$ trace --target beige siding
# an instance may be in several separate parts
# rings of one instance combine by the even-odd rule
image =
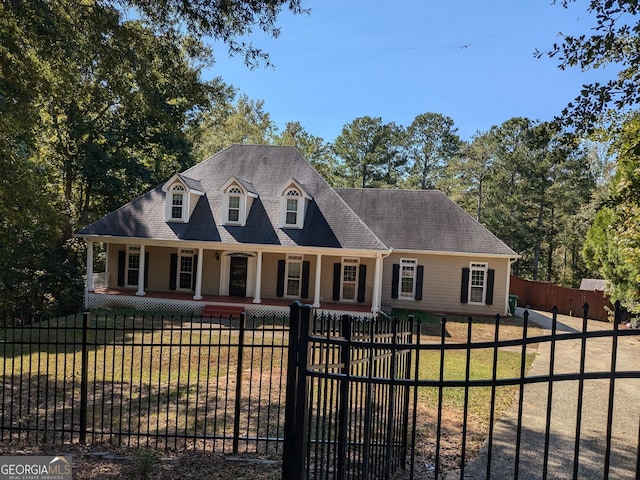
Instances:
[[[220,273],[221,263],[219,253],[221,253],[214,250],[204,250],[202,280],[202,295],[219,295],[220,283]],[[216,259],[216,253],[218,253],[218,258]]]
[[[507,279],[508,258],[493,258],[478,256],[468,257],[460,256],[393,254],[384,261],[384,268],[382,301],[383,307],[413,309],[444,313],[454,313],[480,315],[486,315],[505,314],[508,296]],[[460,298],[462,271],[463,267],[469,267],[471,262],[478,263],[487,263],[489,268],[495,270],[493,305],[475,304],[464,304],[460,302]],[[423,296],[422,301],[395,299],[391,299],[393,264],[400,263],[400,258],[416,258],[419,265],[424,265]]]
[[[278,260],[285,260],[286,256],[279,254],[263,254],[262,271],[262,289],[261,298],[277,298],[277,270]]]
[[[149,253],[148,280],[147,290],[155,291],[169,291],[170,254],[176,252],[175,249],[163,247],[146,247],[145,251]]]
[[[341,263],[341,257],[333,256],[323,256],[321,261],[322,267],[321,289],[320,302],[333,302],[333,267],[335,263]]]
[[[106,271],[108,274],[107,286],[113,288],[117,287],[118,263],[118,251],[122,249],[126,249],[126,245],[107,244],[107,250]]]

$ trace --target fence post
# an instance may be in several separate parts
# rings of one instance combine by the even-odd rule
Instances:
[[[404,387],[403,415],[402,452],[402,458],[401,462],[403,471],[405,470],[407,465],[408,447],[409,443],[408,439],[409,431],[409,420],[410,398],[410,388],[408,385]],[[407,362],[405,368],[405,380],[411,380],[411,372],[413,351],[416,350],[410,349],[407,355]],[[414,331],[415,319],[414,315],[409,315],[407,319],[409,326],[409,333],[408,338],[410,344],[414,344]]]
[[[307,441],[307,408],[308,384],[306,372],[308,357],[308,349],[311,306],[302,304],[298,300],[290,306],[290,323],[285,412],[282,480],[297,480],[304,477]]]
[[[615,304],[614,305],[614,324],[618,324],[622,323],[622,315],[621,304],[620,300],[616,300]]]
[[[394,436],[395,431],[394,427],[396,423],[393,417],[396,409],[396,388],[398,343],[398,317],[392,320],[392,340],[391,372],[390,376],[391,382],[389,388],[387,425],[386,466],[387,466],[385,478],[389,480],[392,464],[392,451],[396,437]]]
[[[234,429],[232,445],[232,450],[234,455],[238,455],[239,446],[240,426],[241,406],[242,384],[243,362],[243,357],[246,316],[246,312],[241,312],[239,320],[239,334],[237,358],[237,364],[234,414]],[[230,316],[230,327],[232,319]]]
[[[340,353],[340,362],[342,365],[342,373],[344,376],[340,382],[340,403],[338,411],[338,420],[339,424],[338,429],[337,460],[337,476],[338,480],[344,480],[346,472],[346,466],[348,434],[349,391],[350,364],[351,346],[351,328],[352,324],[351,319],[348,315],[343,315],[341,319],[341,335],[344,339],[344,343],[341,348]]]
[[[79,435],[79,441],[82,445],[86,444],[87,422],[88,385],[88,351],[87,347],[88,319],[89,315],[88,311],[83,313],[82,328],[82,343],[81,366],[80,402]]]
[[[609,478],[610,467],[612,448],[612,429],[614,409],[615,390],[617,362],[618,344],[619,326],[622,321],[620,300],[615,301],[615,307],[611,354],[611,362],[610,371],[612,375],[609,381],[609,390],[608,407],[606,437],[604,467],[604,478]]]
[[[298,375],[296,394],[296,429],[297,439],[294,452],[295,457],[295,462],[294,479],[304,479],[305,465],[307,454],[308,410],[307,405],[309,390],[309,382],[307,376],[307,370],[309,351],[309,340],[310,318],[312,309],[312,305],[303,305],[301,309],[299,338],[298,367],[297,371]]]

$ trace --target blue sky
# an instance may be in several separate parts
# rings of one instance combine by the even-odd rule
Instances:
[[[605,69],[582,72],[577,68],[561,71],[556,59],[534,59],[534,50],[546,50],[561,40],[558,34],[589,33],[595,19],[586,12],[587,0],[577,0],[568,10],[549,0],[459,0],[454,2],[426,0],[303,0],[303,6],[311,9],[311,14],[294,16],[286,12],[279,17],[280,38],[272,39],[258,32],[250,38],[254,44],[269,52],[274,68],[248,69],[240,56],[229,58],[224,46],[214,44],[215,64],[204,77],[219,76],[254,100],[264,100],[265,107],[280,130],[290,121],[299,121],[309,133],[332,142],[345,124],[365,115],[406,126],[419,114],[429,112],[439,113],[453,118],[461,138],[468,140],[478,131],[482,132],[513,117],[522,116],[537,120],[550,120],[578,95],[582,84],[606,80],[616,72]]]

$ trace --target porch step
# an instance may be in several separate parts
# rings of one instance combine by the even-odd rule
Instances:
[[[201,315],[204,318],[219,318],[228,319],[231,317],[235,318],[239,318],[240,314],[244,311],[244,307],[240,306],[211,305],[206,305],[203,309]]]

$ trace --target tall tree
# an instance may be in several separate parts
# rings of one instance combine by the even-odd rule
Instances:
[[[408,183],[408,188],[429,189],[435,188],[443,176],[448,162],[457,154],[461,144],[452,119],[444,115],[435,113],[424,113],[416,117],[407,129],[407,149],[410,168]]]
[[[247,63],[269,62],[267,54],[239,39],[256,27],[277,36],[276,17],[285,5],[298,14],[301,10],[299,0],[260,2],[213,0],[209,2],[184,2],[180,0],[84,0],[36,0],[28,2],[0,1],[0,167],[3,173],[0,213],[0,233],[3,249],[0,304],[1,313],[23,310],[37,313],[48,308],[69,308],[82,300],[74,280],[81,280],[82,254],[70,235],[77,225],[92,220],[195,161],[184,129],[219,96],[224,97],[227,89],[220,81],[205,83],[200,80],[200,68],[211,60],[211,52],[198,40],[207,36],[227,43],[231,51],[245,56]]]
[[[334,140],[334,151],[343,163],[348,187],[358,187],[365,188],[378,187],[386,185],[385,180],[389,178],[388,171],[390,159],[396,152],[393,138],[395,127],[384,125],[380,117],[370,117],[366,116],[358,118],[343,127],[341,134]]]
[[[640,114],[634,113],[624,124],[619,136],[613,143],[612,148],[617,155],[616,170],[609,187],[609,195],[597,213],[595,220],[588,233],[583,253],[588,266],[598,271],[607,281],[607,290],[612,299],[621,301],[626,308],[635,313],[640,313],[640,158],[636,147],[640,134]]]
[[[251,68],[263,63],[270,64],[269,54],[248,40],[256,27],[275,38],[280,35],[280,29],[277,25],[277,18],[285,7],[294,14],[309,13],[302,5],[302,0],[212,0],[202,1],[166,0],[100,0],[101,3],[113,6],[124,5],[134,10],[134,16],[140,15],[159,31],[170,31],[177,35],[181,35],[186,30],[190,35],[198,38],[207,37],[222,41],[227,45],[229,54],[243,56],[246,64]]]
[[[331,144],[325,141],[323,138],[315,136],[306,131],[299,121],[296,121],[286,123],[285,129],[274,137],[275,144],[282,145],[295,146],[333,188],[337,188],[344,187],[344,176],[333,152]]]
[[[233,100],[219,102],[213,105],[209,111],[203,113],[201,120],[191,131],[195,147],[195,154],[200,160],[234,144],[270,144],[276,131],[276,127],[269,114],[264,108],[264,100],[253,100],[243,94],[234,103]]]
[[[383,130],[382,141],[387,145],[383,148],[384,162],[382,166],[382,182],[384,187],[399,187],[405,177],[408,166],[408,158],[406,144],[407,133],[405,128],[393,122],[391,122],[382,126]]]
[[[534,279],[543,278],[550,280],[553,276],[553,260],[558,244],[558,207],[562,202],[563,187],[560,179],[566,175],[568,151],[559,140],[551,124],[539,124],[523,118],[513,118],[494,130],[496,145],[495,156],[490,177],[485,180],[486,188],[483,194],[484,202],[482,220],[492,231],[523,256],[516,266],[517,273]]]
[[[448,164],[446,178],[450,179],[457,187],[452,194],[453,199],[462,206],[470,211],[475,210],[475,217],[478,222],[482,222],[483,199],[486,182],[491,176],[496,158],[498,146],[494,129],[484,133],[477,132],[472,138],[470,143],[461,143],[460,154],[452,158]]]

